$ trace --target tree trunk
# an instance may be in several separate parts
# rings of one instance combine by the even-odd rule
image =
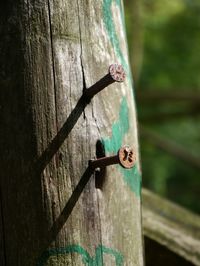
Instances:
[[[0,244],[2,248],[0,261],[7,266],[58,265],[143,265],[141,225],[140,193],[141,179],[140,174],[136,123],[131,76],[128,63],[122,6],[120,1],[108,0],[99,1],[71,0],[67,1],[59,0],[50,1],[36,0],[7,0],[0,4],[0,75],[1,95],[0,99],[1,117],[0,143],[1,151],[1,176],[0,233],[2,230]],[[106,156],[116,153],[122,145],[127,144],[135,147],[137,154],[137,163],[132,170],[126,170],[119,166],[108,166],[100,188],[95,187],[95,177],[88,167],[88,160],[99,154],[98,139],[104,145]],[[113,62],[121,63],[126,70],[127,78],[123,84],[113,84],[95,96],[87,106],[81,97],[83,91],[107,73],[108,67]]]

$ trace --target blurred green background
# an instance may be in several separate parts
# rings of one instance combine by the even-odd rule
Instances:
[[[139,123],[140,143],[143,177],[143,186],[200,214],[200,152],[200,40],[200,0],[125,0],[125,13],[131,65],[134,79]]]

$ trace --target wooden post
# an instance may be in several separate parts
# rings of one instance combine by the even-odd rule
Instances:
[[[186,209],[143,188],[142,193],[143,203],[142,207],[143,219],[143,230],[145,238],[145,245],[146,265],[183,265],[183,266],[200,265],[200,217]],[[154,257],[156,253],[158,256]]]
[[[123,8],[121,1],[107,0],[97,1],[73,0],[35,1],[17,0],[13,1],[4,1],[0,5],[0,88],[1,127],[0,131],[1,177],[0,232],[1,262],[7,266],[82,265],[135,265],[143,265],[140,196],[141,177],[140,173],[136,122],[131,75],[128,62],[126,37],[124,29]],[[106,155],[115,154],[124,143],[135,147],[137,154],[137,163],[133,169],[127,170],[117,165],[108,167],[101,188],[95,188],[95,179],[88,167],[88,160],[96,156],[96,144],[98,140],[104,145]],[[81,97],[84,90],[92,85],[107,73],[109,65],[114,62],[122,64],[127,74],[126,81],[122,84],[112,84],[94,97],[86,107]]]

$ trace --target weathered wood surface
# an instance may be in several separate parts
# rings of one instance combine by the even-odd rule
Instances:
[[[1,189],[0,192],[0,264],[1,266],[5,266],[5,253],[4,238],[4,224],[3,217],[2,208],[2,204]]]
[[[87,167],[89,159],[95,157],[97,140],[102,140],[105,146],[106,155],[113,154],[124,144],[134,145],[138,154],[137,131],[131,79],[127,56],[126,39],[123,22],[123,8],[120,1],[105,0],[99,1],[72,0],[36,1],[18,0],[14,1],[2,1],[0,5],[0,86],[1,128],[0,133],[1,161],[2,212],[4,224],[4,241],[6,262],[6,266],[78,265],[143,265],[140,196],[140,173],[138,164],[131,170],[125,170],[118,166],[112,166],[107,169],[105,180],[101,189],[96,189],[94,177],[90,178],[88,184],[83,188],[89,177]],[[108,67],[113,62],[121,63],[128,74],[125,84],[114,84],[97,95],[84,110],[84,104],[79,100],[85,88],[90,86],[107,73]]]
[[[142,189],[142,200],[143,231],[144,235],[160,244],[189,261],[195,265],[200,265],[200,217],[181,207],[165,199],[164,199],[145,189]]]

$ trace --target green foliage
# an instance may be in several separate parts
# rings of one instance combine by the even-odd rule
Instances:
[[[133,0],[139,2],[143,10],[142,15],[137,17],[142,21],[138,22],[139,25],[143,25],[143,45],[140,52],[143,53],[143,62],[139,79],[137,83],[136,94],[143,91],[146,93],[157,92],[174,94],[175,93],[194,92],[194,95],[200,95],[200,15],[200,0],[171,0],[167,1],[153,0]],[[200,213],[200,204],[198,204],[200,192],[200,185],[199,170],[162,150],[160,150],[147,138],[140,138],[143,174],[143,184],[152,190]],[[190,109],[196,106],[194,102],[190,101],[165,101],[161,100],[145,102],[137,100],[139,122],[166,139],[171,140],[185,148],[188,152],[188,156],[192,155],[199,156],[200,144],[200,107],[199,101],[196,109],[198,115],[192,116],[178,117],[174,119],[162,120],[157,121],[156,118],[148,121],[149,116],[163,115]],[[138,40],[133,38],[134,34],[131,30],[131,13],[126,9],[128,15],[126,17],[130,54],[134,62],[134,50],[132,45],[133,41],[137,42]],[[130,5],[130,1],[126,0],[125,3]]]
[[[200,62],[199,58],[200,52],[200,45],[199,47],[200,39],[200,18],[199,14],[200,8],[195,7],[192,5],[186,5],[182,0],[182,6],[179,1],[172,1],[173,5],[169,6],[170,0],[167,5],[161,5],[159,0],[154,2],[159,2],[159,4],[154,10],[145,9],[147,14],[144,17],[145,25],[144,62],[140,82],[140,87],[145,88],[166,89],[173,88],[177,90],[188,88],[195,88],[200,87],[200,77],[198,74],[198,69],[200,69]],[[173,6],[177,6],[174,11]]]

